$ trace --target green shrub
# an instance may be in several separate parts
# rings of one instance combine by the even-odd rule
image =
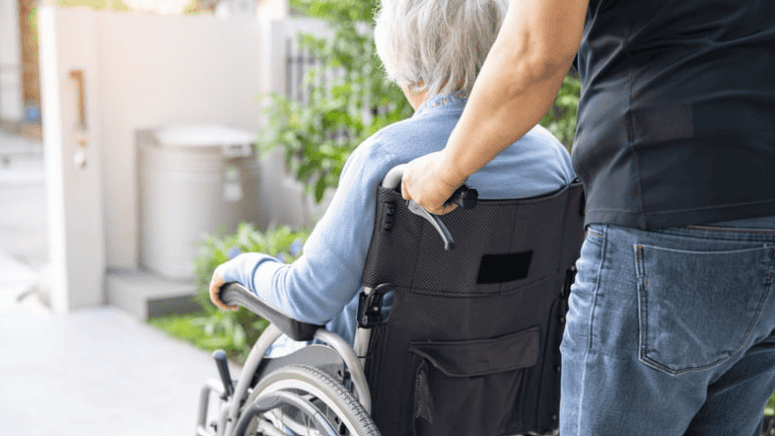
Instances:
[[[573,69],[565,78],[560,90],[551,110],[541,120],[540,124],[545,127],[566,146],[570,152],[575,133],[581,84],[576,72]]]
[[[264,106],[269,123],[260,133],[258,144],[259,156],[277,147],[283,150],[286,164],[293,174],[313,193],[316,201],[320,202],[327,188],[336,187],[345,162],[354,148],[379,129],[411,115],[412,109],[398,86],[387,81],[376,53],[372,32],[366,30],[372,22],[376,1],[346,0],[301,0],[291,3],[296,8],[303,9],[308,16],[324,19],[333,31],[332,38],[319,38],[302,32],[298,38],[299,46],[323,62],[320,67],[311,70],[304,82],[309,94],[306,102],[299,102],[285,95],[273,94],[267,97],[270,101]]]
[[[264,110],[269,122],[261,132],[258,147],[260,157],[275,148],[282,148],[287,167],[319,203],[328,187],[336,188],[344,164],[353,149],[373,133],[390,124],[411,116],[412,110],[400,89],[386,79],[375,49],[372,31],[358,31],[358,25],[371,25],[375,1],[314,1],[306,0],[296,2],[296,8],[305,8],[308,14],[325,19],[335,32],[332,39],[319,38],[303,33],[299,35],[299,45],[310,52],[312,56],[323,61],[323,65],[310,71],[305,81],[309,94],[308,101],[301,102],[284,95],[271,94]],[[570,149],[575,132],[580,83],[576,74],[566,76],[552,109],[539,123],[545,127]],[[327,75],[334,78],[327,81],[319,79]],[[330,71],[340,71],[333,76]]]

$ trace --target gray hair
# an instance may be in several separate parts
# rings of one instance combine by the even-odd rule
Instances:
[[[460,91],[468,94],[483,63],[496,37],[508,7],[509,0],[381,0],[381,7],[376,15],[375,38],[377,52],[385,68],[388,78],[414,92],[427,92],[428,97]]]

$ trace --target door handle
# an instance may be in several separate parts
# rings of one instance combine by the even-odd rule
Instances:
[[[86,147],[86,127],[86,79],[83,70],[70,70],[70,78],[75,84],[75,94],[77,115],[75,124],[76,130],[76,141],[80,147]]]
[[[76,166],[82,168],[86,168],[86,155],[84,151],[88,144],[86,131],[87,127],[85,91],[85,76],[83,70],[70,70],[69,77],[75,84],[75,94],[77,106],[77,111],[75,135],[75,141],[80,149],[75,154],[74,158]]]
[[[72,70],[69,74],[70,78],[75,82],[76,86],[77,111],[78,113],[76,125],[78,129],[85,131],[87,127],[86,116],[85,93],[85,78],[82,70]]]

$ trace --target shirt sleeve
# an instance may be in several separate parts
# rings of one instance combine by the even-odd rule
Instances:
[[[372,137],[357,148],[345,164],[338,187],[329,206],[304,246],[302,256],[292,264],[285,264],[273,257],[257,253],[242,254],[227,263],[224,273],[225,280],[239,282],[270,304],[299,320],[310,323],[323,324],[336,316],[360,289],[362,274],[373,230],[377,187],[388,170],[397,163]]]

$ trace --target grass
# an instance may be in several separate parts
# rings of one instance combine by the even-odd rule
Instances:
[[[201,325],[200,320],[208,316],[205,312],[200,313],[181,315],[169,315],[152,318],[147,321],[150,325],[164,332],[177,339],[182,340],[200,349],[208,351],[214,351],[212,344]]]
[[[235,325],[228,319],[218,319],[205,312],[198,313],[181,315],[177,314],[155,317],[148,320],[148,324],[162,331],[175,338],[188,343],[204,351],[212,352],[218,349],[224,349],[231,360],[243,365],[251,346],[259,334],[265,327],[267,322],[259,318],[253,324],[255,331],[251,331],[247,336],[242,328]]]

